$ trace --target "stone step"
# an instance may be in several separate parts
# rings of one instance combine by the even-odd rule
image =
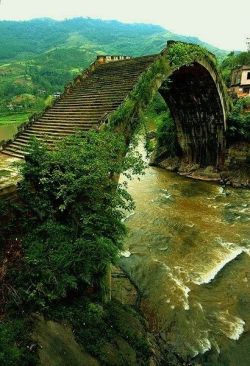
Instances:
[[[79,130],[82,131],[84,131],[98,127],[98,125],[89,124],[80,126],[61,126],[55,127],[57,126],[47,124],[43,124],[43,125],[36,126],[33,128],[28,130],[31,131],[41,131],[39,130],[48,131],[68,131],[72,133],[74,133]]]
[[[154,60],[149,60],[145,62],[141,62],[140,64],[136,63],[128,65],[124,65],[120,64],[121,65],[116,65],[116,67],[110,63],[105,65],[104,67],[98,67],[94,73],[93,72],[93,76],[100,75],[105,75],[109,74],[113,75],[117,73],[118,74],[126,74],[130,73],[130,72],[134,74],[145,71],[147,68]]]
[[[36,131],[36,133],[32,134],[30,134],[30,137],[38,139],[40,142],[49,143],[54,143],[59,140],[57,139],[62,139],[68,136],[73,135],[75,134],[73,133],[66,133],[59,131],[61,132],[55,132],[49,131],[51,132],[45,131],[47,132],[40,131]]]
[[[135,77],[141,72],[145,70],[144,66],[139,68],[135,69],[127,69],[123,68],[119,70],[111,70],[105,69],[107,70],[102,69],[98,69],[88,78],[83,79],[81,84],[85,84],[96,81],[101,82],[104,80],[118,80],[121,75],[125,77]]]
[[[98,101],[102,103],[102,106],[105,106],[105,99],[97,96],[94,97],[96,98],[88,98],[84,97],[79,100],[75,99],[76,100],[70,101],[65,99],[64,101],[60,102],[60,106],[58,103],[57,107],[59,108],[61,107],[80,108],[84,108],[85,106],[86,101],[93,103],[96,101]],[[124,99],[126,95],[121,97],[119,99],[117,98],[116,97],[116,102],[119,106],[121,104]],[[111,103],[113,102],[109,97],[109,99]]]
[[[18,141],[22,141],[28,143],[26,142],[30,142],[30,140],[32,137],[36,137],[36,135],[31,131],[28,130],[24,132],[17,138]],[[39,141],[42,138],[38,136],[37,137]],[[53,141],[52,139],[51,141]]]
[[[16,139],[17,140],[15,140],[9,145],[12,146],[17,146],[15,145],[19,146],[23,146],[23,147],[27,146],[27,141],[24,141]]]
[[[106,107],[105,101],[106,103],[106,98],[101,97],[103,96],[96,95],[93,97],[84,96],[80,98],[76,98],[72,100],[68,99],[68,98],[64,100],[64,101],[60,103],[60,106],[70,106],[74,108],[77,107],[84,107],[84,102],[85,104],[86,100],[93,102],[97,101],[98,100],[102,102],[104,107],[105,105]],[[109,98],[107,99],[112,103],[114,100],[115,102],[121,104],[124,100],[126,98],[127,94],[123,94],[125,95],[120,95],[112,98],[112,96]]]
[[[23,133],[19,136],[17,137],[15,141],[19,141],[25,143],[29,142],[30,141],[30,137],[28,137],[24,135],[22,135],[26,132]]]
[[[38,132],[45,133],[59,133],[57,128],[51,127],[46,127],[40,126],[42,127],[33,127],[29,130],[32,131],[36,132],[34,133],[40,133]],[[83,129],[75,128],[62,128],[61,126],[60,131],[60,133],[69,134],[73,134],[77,132],[77,130],[81,130]]]
[[[41,141],[48,142],[52,148],[54,144],[58,140],[74,133],[78,130],[87,131],[98,127],[104,116],[111,113],[118,108],[125,98],[132,90],[138,79],[145,70],[156,60],[156,55],[136,58],[128,60],[119,61],[115,63],[100,64],[96,68],[89,76],[82,80],[81,83],[72,88],[69,93],[64,95],[36,121],[19,135],[14,142],[5,149],[7,154],[18,157],[23,157],[24,153],[24,149],[28,146],[30,138],[35,137]]]
[[[73,125],[75,121],[75,123],[80,124],[82,123],[83,125],[86,123],[98,123],[102,116],[96,117],[87,117],[87,116],[80,118],[70,118],[66,119],[66,118],[63,119],[59,117],[48,117],[46,116],[42,117],[37,121],[32,124],[34,125],[34,123],[38,124],[40,122],[51,122],[60,123],[60,121],[62,125],[65,123],[70,125],[71,124]]]
[[[112,110],[117,108],[120,104],[120,102],[113,103],[111,102],[110,104],[102,103],[96,104],[96,105],[92,103],[86,104],[87,103],[82,103],[80,107],[76,108],[76,107],[69,105],[70,106],[65,106],[61,104],[59,105],[55,104],[51,110],[51,111],[58,112],[66,110],[69,111],[76,112],[89,111],[94,109],[98,111],[106,111],[107,108],[112,109]],[[46,113],[47,113],[50,111],[48,110]]]
[[[32,128],[28,131],[33,133],[33,135],[49,135],[53,136],[60,135],[68,135],[73,134],[77,132],[77,130],[83,131],[87,131],[91,128],[87,127],[83,127],[79,129],[75,129],[63,128],[58,129],[51,127],[52,128],[47,127],[43,127],[39,128]]]
[[[105,112],[114,110],[114,108],[110,107],[100,109],[96,109],[93,107],[88,109],[85,108],[81,110],[76,110],[68,111],[67,114],[64,110],[58,109],[55,110],[54,108],[46,112],[44,115],[60,115],[60,114],[74,117],[75,116],[81,116],[87,114],[92,114],[96,113],[101,114]]]
[[[101,97],[99,96],[107,97],[107,98],[114,95],[117,96],[123,95],[127,93],[132,90],[132,87],[128,87],[128,88],[111,89],[101,90],[99,89],[87,90],[80,92],[69,94],[68,93],[66,97],[65,95],[65,99],[69,99],[71,100],[75,98],[86,97],[91,97],[96,96]]]
[[[122,76],[119,77],[121,78],[111,81],[113,80],[108,79],[101,82],[94,82],[86,84],[86,83],[76,86],[71,89],[69,93],[72,93],[84,90],[88,90],[92,89],[99,90],[99,89],[103,90],[108,89],[106,90],[113,89],[121,89],[129,87],[131,87],[135,84],[138,77],[134,78],[135,77],[131,77],[128,79],[124,80]]]
[[[72,88],[72,90],[77,90],[83,88],[87,88],[98,85],[98,87],[109,86],[119,86],[117,87],[123,86],[127,84],[131,84],[131,83],[136,81],[140,74],[138,73],[135,75],[130,74],[126,75],[118,75],[114,77],[109,76],[105,78],[105,76],[103,77],[93,78],[87,82],[84,82]]]
[[[25,132],[22,136],[22,138],[27,138],[27,142],[29,143],[29,142],[32,137],[36,137],[39,141],[49,143],[53,143],[58,140],[57,136],[49,136],[41,135],[37,134],[39,135],[29,132]]]
[[[65,120],[71,122],[75,121],[79,122],[87,120],[93,121],[91,120],[98,120],[106,113],[102,112],[101,113],[99,112],[93,111],[90,113],[73,114],[69,113],[54,113],[52,112],[48,114],[48,113],[39,118],[39,122],[41,120],[54,120],[56,121],[61,120]],[[113,111],[107,111],[109,113]]]
[[[81,93],[85,93],[110,92],[118,92],[124,90],[129,90],[133,87],[134,83],[132,83],[121,85],[115,85],[111,83],[110,85],[105,84],[103,85],[94,85],[90,87],[81,86],[71,92],[72,93],[67,94],[68,96],[77,94]]]
[[[33,127],[42,126],[55,126],[55,128],[57,128],[61,126],[64,127],[73,127],[71,128],[78,127],[86,127],[90,126],[97,125],[99,124],[96,122],[89,122],[85,121],[77,122],[68,121],[66,122],[62,122],[59,120],[55,121],[54,119],[53,121],[47,120],[41,120],[34,122]]]
[[[120,101],[121,97],[122,99],[126,93],[123,92],[117,93],[110,92],[110,93],[97,92],[95,93],[89,94],[87,93],[83,95],[81,95],[81,98],[86,98],[88,103],[95,101],[99,101],[99,103],[106,103],[108,104]],[[63,98],[59,101],[58,100],[57,105],[61,104],[61,103],[69,98],[69,96],[73,96],[69,94]],[[79,99],[77,92],[74,96],[75,99]],[[87,101],[85,100],[84,100],[85,102]]]
[[[19,158],[24,158],[24,154],[25,155],[23,151],[21,150],[16,149],[11,147],[12,146],[9,146],[5,148],[1,153]]]

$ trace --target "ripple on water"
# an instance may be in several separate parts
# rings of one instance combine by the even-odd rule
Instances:
[[[172,345],[176,351],[186,359],[212,350],[223,355],[229,342],[233,342],[234,348],[230,356],[232,360],[236,359],[237,347],[244,343],[241,336],[245,329],[250,329],[250,318],[249,309],[250,297],[249,247],[249,229],[247,222],[249,192],[239,190],[223,189],[213,184],[192,181],[161,170],[149,168],[140,182],[131,182],[133,188],[131,192],[136,202],[135,215],[126,222],[130,231],[125,244],[132,255],[121,259],[123,267],[143,293],[142,308],[157,329],[166,332],[166,342]],[[221,363],[207,363],[203,358],[201,364],[205,366],[221,366]],[[243,361],[236,366],[250,366],[242,356]],[[235,365],[229,360],[225,365]]]
[[[219,263],[213,263],[213,266],[207,269],[207,272],[203,273],[204,274],[199,274],[199,279],[192,281],[196,284],[200,285],[202,284],[206,284],[212,281],[219,272],[230,262],[239,256],[244,250],[244,249],[238,247],[227,253],[222,256],[220,261],[217,262]]]
[[[219,326],[220,331],[226,336],[231,339],[234,340],[238,340],[243,332],[244,332],[245,321],[238,317],[232,315],[227,311],[225,312],[221,312],[216,314],[216,316]]]

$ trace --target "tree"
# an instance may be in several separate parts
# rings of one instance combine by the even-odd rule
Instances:
[[[138,154],[128,150],[121,135],[109,132],[91,132],[69,137],[57,144],[54,150],[50,151],[45,145],[41,145],[37,140],[32,141],[27,159],[21,169],[23,176],[23,180],[20,185],[20,200],[25,212],[22,216],[22,240],[23,257],[22,270],[13,270],[11,276],[17,296],[16,301],[23,306],[27,305],[34,309],[44,308],[54,301],[67,297],[71,291],[83,290],[87,286],[99,286],[109,264],[115,261],[122,246],[122,238],[125,232],[123,221],[127,211],[133,209],[133,202],[126,190],[126,186],[111,178],[124,172],[129,178],[132,173],[141,173],[143,165]]]

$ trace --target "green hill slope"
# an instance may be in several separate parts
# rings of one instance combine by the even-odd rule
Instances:
[[[157,53],[165,47],[168,40],[173,39],[203,45],[220,57],[224,56],[225,52],[202,42],[198,38],[182,36],[172,33],[157,25],[143,24],[127,24],[116,21],[105,21],[97,19],[83,18],[77,18],[61,21],[54,20],[45,18],[19,22],[13,21],[0,21],[0,113],[4,114],[8,113],[38,110],[42,108],[47,97],[53,93],[62,91],[64,85],[70,81],[72,77],[86,67],[95,59],[97,54],[122,54],[134,56]]]

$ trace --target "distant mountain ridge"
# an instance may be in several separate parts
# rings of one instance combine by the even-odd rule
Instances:
[[[62,91],[64,86],[77,74],[95,60],[97,54],[119,54],[133,56],[138,56],[159,53],[166,45],[168,40],[177,40],[201,45],[207,48],[219,57],[225,56],[226,52],[205,43],[194,37],[183,36],[172,33],[158,25],[136,23],[132,24],[123,23],[114,20],[106,21],[100,19],[82,18],[76,18],[60,21],[44,18],[25,21],[0,21],[0,113],[7,113],[11,110],[15,111],[40,110],[44,107],[45,99],[51,94]]]
[[[184,36],[173,33],[158,25],[138,23],[124,23],[114,20],[109,21],[105,20],[86,18],[75,18],[59,21],[48,18],[44,18],[25,21],[0,21],[0,45],[2,45],[0,52],[0,62],[15,59],[26,59],[57,48],[79,47],[82,49],[88,49],[94,53],[126,53],[132,56],[136,56],[148,54],[157,53],[165,46],[168,40],[173,39],[202,45],[218,55],[223,56],[226,52],[204,42],[203,42],[196,37]]]

